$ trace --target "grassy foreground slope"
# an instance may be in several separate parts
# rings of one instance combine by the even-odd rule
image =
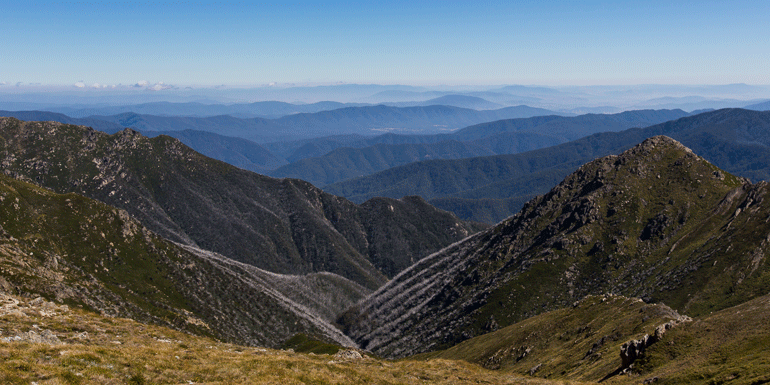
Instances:
[[[158,384],[202,383],[211,384],[482,384],[570,384],[593,383],[616,370],[620,363],[619,346],[629,338],[636,338],[652,331],[657,323],[672,319],[677,314],[664,306],[645,304],[638,300],[615,296],[589,297],[573,307],[547,313],[467,341],[448,350],[397,361],[386,361],[342,350],[335,354],[310,354],[229,344],[123,318],[108,317],[36,298],[14,296],[0,291],[0,382],[4,384]],[[613,384],[762,384],[770,380],[770,358],[765,349],[770,343],[770,297],[764,296],[741,305],[677,325],[666,332],[661,340],[651,346],[628,373],[609,377],[602,383]]]
[[[653,382],[661,384],[699,383],[704,384],[758,384],[770,381],[770,355],[766,348],[770,343],[770,295],[766,295],[740,305],[694,319],[684,318],[665,305],[647,304],[637,299],[615,296],[588,297],[570,307],[542,314],[504,328],[463,342],[446,350],[420,355],[422,359],[448,359],[465,360],[487,368],[524,376],[612,383],[630,383]],[[649,346],[627,371],[619,373],[622,362],[620,355],[622,344],[654,334],[657,327],[672,321],[673,326],[662,334],[660,340]]]
[[[228,344],[161,327],[142,324],[129,319],[107,317],[49,302],[41,298],[25,298],[0,293],[0,384],[35,384],[41,385],[80,384],[288,384],[560,384],[567,383],[523,378],[489,370],[466,362],[440,359],[427,362],[413,361],[386,361],[343,351],[336,355],[295,353],[287,350],[277,350]]]

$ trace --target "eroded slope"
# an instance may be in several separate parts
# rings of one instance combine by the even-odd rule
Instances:
[[[491,229],[453,245],[418,262],[340,318],[348,334],[364,347],[385,356],[400,357],[452,346],[461,341],[491,331],[491,318],[500,328],[549,310],[565,307],[587,295],[610,293],[642,298],[647,302],[662,302],[687,315],[694,316],[729,307],[766,293],[770,281],[767,260],[770,208],[767,183],[753,185],[716,168],[674,140],[656,136],[618,156],[605,157],[586,164],[545,195],[530,201],[518,214]]]

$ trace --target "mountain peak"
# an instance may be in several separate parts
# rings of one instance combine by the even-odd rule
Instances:
[[[667,136],[663,135],[658,135],[647,139],[633,148],[631,149],[637,149],[637,151],[652,151],[657,147],[664,146],[668,146],[683,150],[687,152],[692,153],[692,151],[688,148],[679,142]]]
[[[489,319],[502,327],[550,310],[567,307],[588,295],[616,294],[640,298],[649,303],[664,303],[681,312],[692,316],[731,306],[737,299],[726,289],[741,291],[741,299],[751,298],[766,293],[744,282],[761,280],[765,270],[753,269],[750,256],[764,251],[769,224],[765,222],[770,209],[762,198],[767,193],[765,185],[752,185],[715,167],[675,140],[657,135],[618,155],[600,158],[583,165],[546,194],[529,201],[520,212],[490,229],[423,259],[416,265],[400,274],[340,319],[349,334],[363,347],[385,356],[398,357],[447,347],[469,338],[488,332]],[[731,276],[724,271],[741,272]]]

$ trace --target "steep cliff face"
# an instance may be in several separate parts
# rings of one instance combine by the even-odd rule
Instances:
[[[60,193],[76,192],[125,210],[153,231],[170,240],[216,252],[245,263],[278,273],[302,274],[325,271],[343,276],[374,290],[386,281],[386,274],[392,274],[406,266],[399,260],[419,258],[480,229],[479,225],[460,221],[452,215],[424,204],[420,210],[400,210],[410,205],[390,200],[402,228],[428,229],[421,224],[427,221],[450,224],[423,232],[401,231],[398,242],[406,246],[391,249],[381,244],[379,234],[391,232],[392,224],[368,213],[366,208],[326,193],[301,180],[274,179],[239,169],[196,153],[175,139],[164,136],[149,139],[130,129],[109,136],[86,127],[47,122],[23,122],[10,118],[0,118],[0,164],[5,174],[30,181]]]
[[[124,211],[76,194],[59,194],[0,174],[0,291],[31,297],[39,295],[75,306],[82,306],[110,316],[128,317],[147,323],[153,323],[242,344],[276,346],[297,333],[306,333],[327,340],[349,345],[354,344],[327,322],[335,312],[363,297],[368,290],[344,278],[332,275],[284,276],[260,270],[216,254],[174,244],[149,231]],[[323,295],[334,292],[334,298]]]
[[[400,357],[450,346],[490,330],[490,317],[499,328],[546,311],[564,307],[588,295],[610,293],[642,298],[648,302],[662,302],[690,316],[728,307],[765,293],[770,276],[766,259],[770,230],[770,202],[765,199],[769,189],[766,183],[752,185],[715,167],[668,137],[654,137],[618,156],[605,157],[586,164],[545,195],[530,201],[517,215],[484,232],[450,246],[418,262],[339,318],[347,333],[363,347],[385,356]]]

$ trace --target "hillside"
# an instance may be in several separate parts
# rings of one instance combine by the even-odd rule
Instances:
[[[586,296],[610,293],[640,298],[649,303],[665,303],[681,313],[695,317],[736,305],[766,293],[770,278],[770,267],[764,258],[768,245],[770,202],[764,198],[769,188],[766,182],[753,185],[716,168],[674,140],[664,137],[653,137],[618,156],[602,157],[579,168],[545,195],[528,202],[520,213],[489,229],[421,260],[339,318],[347,333],[364,348],[389,357],[400,357],[448,347],[488,331],[490,318],[501,328],[552,309],[565,307]]]
[[[749,105],[745,107],[747,109],[761,111],[766,111],[770,110],[770,101],[766,101],[760,103]]]
[[[766,327],[770,321],[770,296],[766,295],[739,305],[693,319],[678,314],[664,305],[646,304],[639,300],[616,296],[587,297],[570,307],[542,314],[507,327],[463,342],[447,350],[421,355],[422,359],[465,360],[503,373],[542,378],[614,383],[659,383],[663,384],[700,383],[758,384],[770,381],[770,361],[765,348],[770,342],[770,330]],[[629,342],[643,340],[646,334],[649,341],[654,340],[624,372],[620,352]]]
[[[689,114],[681,110],[635,110],[612,114],[586,114],[572,117],[556,116],[545,116],[526,119],[504,120],[467,127],[452,134],[453,138],[459,140],[475,140],[502,133],[528,131],[547,135],[558,138],[564,142],[601,132],[613,132],[635,127],[644,127],[688,116]]]
[[[645,334],[654,335],[657,327],[673,321],[679,328],[689,320],[665,305],[645,303],[638,299],[607,295],[587,297],[568,307],[541,314],[463,342],[445,350],[423,354],[419,358],[465,360],[493,370],[525,376],[597,382],[617,370],[621,365],[620,351],[623,344],[631,340],[642,338]]]
[[[7,384],[52,383],[216,383],[239,384],[268,383],[389,384],[568,384],[595,383],[607,369],[614,371],[620,362],[619,347],[626,335],[640,336],[675,313],[659,305],[646,305],[636,300],[610,296],[585,299],[573,309],[558,310],[465,342],[446,351],[399,361],[386,361],[330,346],[324,352],[306,353],[230,344],[161,327],[138,323],[130,319],[107,317],[40,298],[25,298],[0,292],[0,315],[4,323],[0,344],[0,381]],[[764,347],[769,343],[766,325],[770,320],[770,304],[765,297],[689,322],[680,323],[667,331],[659,342],[649,347],[630,373],[611,377],[603,382],[612,384],[669,383],[709,384],[717,382],[736,385],[766,383],[770,366]],[[576,378],[590,378],[589,382],[577,382]]]
[[[397,145],[379,144],[361,149],[357,148],[338,148],[319,158],[303,159],[268,172],[267,174],[276,177],[287,177],[304,180],[320,187],[340,181],[372,174],[376,172],[412,162],[430,159],[450,159],[467,158],[488,155],[494,155],[494,153],[484,148],[456,141],[446,141],[432,144],[401,144]]]
[[[130,130],[108,135],[83,127],[48,122],[40,123],[0,118],[0,156],[5,174],[25,178],[60,193],[76,192],[125,210],[150,229],[171,240],[213,251],[242,262],[278,273],[301,274],[326,271],[341,275],[371,289],[376,288],[386,280],[383,271],[399,264],[394,261],[420,257],[467,236],[484,226],[459,221],[454,215],[433,208],[421,200],[404,200],[382,199],[399,219],[396,223],[387,220],[387,215],[373,215],[364,207],[325,193],[302,181],[286,179],[280,180],[258,175],[200,155],[173,138],[162,136],[150,139]],[[378,244],[381,234],[389,235],[399,247],[384,247]],[[423,224],[432,222],[430,230]]]
[[[648,138],[657,135],[667,135],[683,143],[714,164],[732,173],[755,180],[770,180],[770,153],[767,149],[770,143],[767,133],[770,128],[770,113],[736,109],[727,109],[704,113],[640,129],[631,129],[615,133],[600,133],[552,147],[519,154],[456,160],[433,160],[396,167],[367,176],[324,186],[325,191],[359,202],[373,196],[396,197],[407,195],[420,195],[438,207],[449,210],[458,207],[458,199],[470,200],[475,199],[508,201],[515,200],[523,201],[522,196],[546,193],[554,183],[582,164],[598,157],[619,153]],[[461,218],[488,221],[485,211],[478,215],[471,210],[477,203],[469,202],[470,206],[461,206],[465,213]],[[515,213],[520,206],[506,213],[501,206],[495,209],[501,216],[492,217],[491,224]],[[453,202],[446,205],[441,202]]]
[[[0,174],[0,291],[15,293],[28,297],[43,296],[74,307],[82,307],[109,316],[120,316],[243,344],[277,346],[298,332],[345,344],[353,344],[327,322],[335,313],[367,294],[367,290],[343,278],[329,274],[285,277],[259,270],[212,253],[183,248],[156,235],[131,218],[127,212],[76,194],[60,194]],[[323,294],[329,292],[337,293],[333,300]]]
[[[183,130],[181,131],[166,131],[162,132],[150,131],[143,131],[142,134],[148,137],[153,137],[161,135],[167,135],[178,139],[187,146],[208,157],[219,160],[243,169],[264,174],[268,171],[286,164],[286,161],[276,156],[263,147],[256,143],[245,139],[220,135],[204,131]]]
[[[337,350],[313,354],[224,343],[210,338],[196,336],[161,327],[142,324],[129,319],[108,317],[38,298],[24,298],[0,292],[0,318],[4,321],[0,340],[0,381],[4,384],[190,384],[360,384],[511,384],[510,374],[491,371],[466,362],[438,359],[427,362],[410,360],[395,362],[372,358],[351,349]],[[516,384],[545,385],[554,383],[538,379],[515,378]]]

